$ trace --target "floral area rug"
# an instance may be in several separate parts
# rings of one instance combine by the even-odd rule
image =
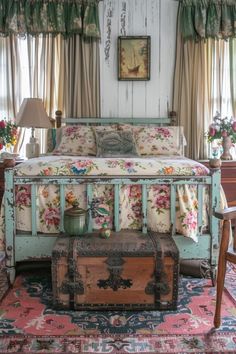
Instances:
[[[227,289],[224,293],[222,304],[222,327],[217,330],[213,330],[213,319],[215,307],[215,288],[211,286],[210,280],[185,277],[180,278],[178,306],[176,311],[66,311],[58,311],[52,308],[52,294],[50,272],[44,272],[43,276],[39,272],[29,273],[23,273],[17,277],[13,287],[1,303],[0,318],[0,353],[79,353],[83,354],[94,353],[104,354],[149,353],[236,353],[236,270],[233,266],[228,269],[226,284]]]

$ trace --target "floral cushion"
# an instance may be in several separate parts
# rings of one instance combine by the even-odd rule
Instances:
[[[61,128],[60,137],[60,142],[56,147],[53,152],[54,155],[58,155],[85,156],[96,156],[96,148],[95,131],[109,131],[115,129],[114,125],[100,126],[92,127],[94,126],[78,125],[70,125]]]
[[[90,126],[76,125],[69,125],[71,126],[66,126],[62,128],[61,135],[61,140],[58,146],[54,149],[53,154],[83,156],[96,155],[96,149],[95,138],[93,130]]]
[[[87,156],[96,156],[97,152],[96,139],[95,135],[100,132],[122,131],[131,133],[130,138],[131,143],[134,145],[133,136],[135,140],[137,149],[136,153],[130,155],[142,155],[183,155],[184,138],[183,131],[183,127],[170,126],[168,127],[140,126],[134,126],[127,124],[120,124],[117,129],[117,124],[108,124],[110,125],[98,126],[73,125],[62,127],[61,132],[61,138],[60,142],[53,152],[54,155],[64,155]],[[116,149],[114,146],[113,150],[114,154]],[[113,156],[121,156],[120,153]],[[121,154],[125,154],[123,150]],[[112,156],[110,152],[108,156]]]
[[[121,157],[125,156],[134,157],[138,155],[135,142],[132,131],[120,131],[114,130],[112,131],[96,131],[97,155],[99,157]]]
[[[139,154],[142,155],[183,155],[183,148],[185,144],[185,140],[183,132],[183,127],[175,126],[162,127],[146,126],[134,126],[127,124],[120,124],[118,128],[119,130],[128,131],[133,130]]]

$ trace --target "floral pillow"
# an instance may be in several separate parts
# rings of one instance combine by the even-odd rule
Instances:
[[[99,157],[134,157],[138,155],[134,138],[132,131],[120,131],[114,130],[112,131],[96,131],[97,155]]]
[[[179,126],[157,127],[145,125],[136,126],[129,124],[119,124],[118,129],[124,131],[133,131],[135,138],[138,151],[140,155],[184,155],[184,147],[186,144],[185,138],[183,132],[183,127]]]
[[[184,142],[183,127],[172,126],[164,127],[160,127],[146,126],[138,128],[137,130],[137,126],[134,131],[135,135],[136,142],[138,150],[141,155],[183,155],[183,148]]]
[[[60,138],[60,140],[53,151],[53,154],[60,155],[91,156],[96,156],[96,146],[95,131],[110,131],[116,129],[118,126],[113,124],[109,125],[92,126],[82,125],[70,125],[60,128],[60,133],[56,139]]]
[[[93,130],[91,126],[79,125],[70,125],[62,127],[61,134],[61,140],[58,146],[54,149],[53,154],[62,155],[70,155],[81,156],[96,155],[96,147],[95,136]]]

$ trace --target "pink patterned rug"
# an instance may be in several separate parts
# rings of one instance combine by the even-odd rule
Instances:
[[[178,306],[177,311],[55,311],[52,306],[52,297],[50,273],[41,275],[37,273],[24,273],[17,277],[15,284],[1,303],[0,318],[0,353],[75,353],[86,354],[90,353],[103,354],[108,353],[112,354],[145,353],[177,353],[181,354],[190,353],[236,353],[236,268],[231,266],[228,270],[226,285],[222,306],[222,327],[217,330],[213,330],[213,318],[215,307],[215,290],[209,280],[184,277],[180,279]]]

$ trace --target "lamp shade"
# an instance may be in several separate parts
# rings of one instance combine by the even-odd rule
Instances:
[[[51,128],[52,126],[48,116],[43,105],[43,103],[41,99],[37,98],[25,98],[22,103],[20,107],[19,111],[16,116],[16,124],[21,127],[38,128]]]

